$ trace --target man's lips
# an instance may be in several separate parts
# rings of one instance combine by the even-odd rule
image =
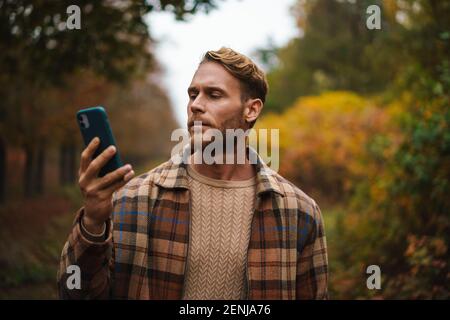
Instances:
[[[202,122],[197,124],[197,123],[192,122],[188,124],[189,129],[190,129],[196,126],[203,127],[201,128],[206,127],[212,127],[207,123]]]

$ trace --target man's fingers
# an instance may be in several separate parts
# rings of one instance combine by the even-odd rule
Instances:
[[[79,175],[81,175],[88,167],[90,163],[92,157],[99,144],[100,140],[98,137],[94,137],[88,145],[83,151],[81,155],[80,166]]]
[[[103,189],[114,183],[119,180],[123,180],[124,176],[132,170],[132,165],[128,164],[124,166],[110,173],[109,173],[99,180],[98,189]]]
[[[131,171],[127,173],[124,177],[124,181],[127,182],[134,176],[135,173],[132,169]]]
[[[112,145],[111,145],[103,151],[100,155],[90,162],[90,163],[87,168],[85,173],[87,178],[92,178],[96,177],[101,168],[111,159],[116,152],[116,148]]]
[[[123,179],[124,180],[120,180],[111,185],[107,188],[101,191],[103,193],[109,196],[110,195],[111,195],[131,180],[134,175],[135,174],[133,170],[132,170],[126,174]]]

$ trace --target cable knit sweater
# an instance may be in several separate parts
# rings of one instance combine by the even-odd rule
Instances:
[[[237,181],[216,180],[202,175],[195,171],[192,167],[188,166],[188,179],[191,192],[191,216],[190,237],[185,284],[184,299],[244,299],[246,294],[246,267],[247,251],[250,235],[250,228],[255,204],[256,182],[256,177],[247,180]]]

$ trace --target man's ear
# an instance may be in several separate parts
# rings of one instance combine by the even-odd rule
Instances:
[[[244,115],[244,119],[247,123],[251,123],[255,121],[258,117],[261,112],[263,107],[263,103],[261,99],[257,98],[255,99],[249,99],[245,102]]]

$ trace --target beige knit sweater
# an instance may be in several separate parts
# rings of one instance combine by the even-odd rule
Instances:
[[[191,191],[191,218],[189,248],[185,280],[185,289],[183,299],[227,299],[234,300],[246,298],[246,264],[251,222],[255,203],[256,177],[248,180],[234,181],[217,180],[201,175],[188,165],[188,178]]]

